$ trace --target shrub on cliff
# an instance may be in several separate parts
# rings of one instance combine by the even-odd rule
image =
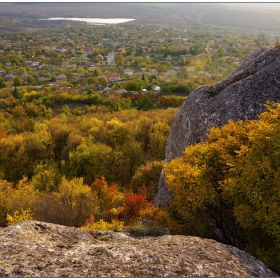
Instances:
[[[212,128],[206,141],[188,147],[184,152],[182,157],[173,160],[165,166],[166,181],[174,196],[168,211],[173,220],[177,220],[176,227],[183,233],[215,238],[226,243],[245,249],[271,267],[279,271],[280,267],[280,179],[280,105],[270,104],[267,111],[261,114],[259,120],[231,122],[220,128]]]

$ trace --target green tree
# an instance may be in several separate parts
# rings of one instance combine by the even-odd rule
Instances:
[[[144,97],[139,103],[137,107],[138,110],[142,110],[146,111],[151,109],[155,109],[156,107],[156,106],[155,102],[151,101],[149,97],[148,96],[144,96]]]
[[[0,78],[0,88],[5,88],[7,86],[3,78],[1,76]]]
[[[48,193],[57,192],[59,186],[61,182],[61,174],[60,174],[56,164],[53,162],[49,162],[42,164],[38,164],[34,170],[34,174],[32,178],[32,183],[33,187],[43,193]]]
[[[27,78],[27,83],[30,84],[35,85],[36,83],[35,79],[32,75],[28,75]]]
[[[18,75],[21,76],[25,74],[27,74],[26,68],[24,67],[19,67],[17,71]]]
[[[96,77],[102,74],[102,70],[98,68],[95,68],[93,72],[93,75]]]
[[[14,85],[15,87],[20,86],[23,84],[23,80],[20,76],[16,76],[14,80]]]
[[[110,171],[110,167],[112,154],[112,148],[104,144],[100,143],[96,143],[96,144],[84,141],[77,147],[75,151],[69,153],[69,168],[71,173],[73,177],[83,177],[85,183],[89,184],[95,180],[96,178],[100,178],[101,176],[105,176],[109,175]]]
[[[142,83],[139,81],[128,81],[123,84],[123,88],[127,90],[128,91],[140,91],[142,88]]]

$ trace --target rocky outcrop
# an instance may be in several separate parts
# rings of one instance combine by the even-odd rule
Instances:
[[[280,48],[273,48],[265,47],[251,55],[235,70],[225,79],[217,83],[213,86],[202,86],[193,91],[184,102],[180,108],[173,124],[166,146],[166,158],[167,162],[177,157],[181,157],[181,152],[188,146],[205,140],[210,127],[225,125],[229,120],[233,121],[251,119],[256,119],[260,113],[265,110],[264,104],[268,101],[280,102]],[[168,204],[172,198],[172,194],[168,189],[164,180],[164,174],[162,173],[159,183],[159,189],[155,201],[155,205],[159,206]]]
[[[247,253],[229,245],[221,244],[213,240],[187,236],[175,236],[167,235],[159,237],[134,237],[124,232],[92,231],[85,231],[70,227],[35,221],[27,221],[5,228],[0,228],[0,277],[185,277],[279,277],[261,262]]]

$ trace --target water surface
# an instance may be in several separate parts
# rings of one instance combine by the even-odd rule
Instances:
[[[54,18],[49,18],[46,20],[64,20],[79,21],[83,21],[93,25],[99,25],[114,24],[123,23],[135,20],[136,19],[120,18],[72,18],[56,17],[52,17]]]

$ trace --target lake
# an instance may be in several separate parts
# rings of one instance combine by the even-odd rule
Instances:
[[[92,25],[101,25],[112,24],[116,24],[123,23],[135,20],[136,19],[118,18],[80,18],[69,18],[59,17],[55,17],[53,18],[43,19],[46,20],[64,20],[79,21],[83,21],[88,23]],[[43,20],[42,18],[41,20]]]

